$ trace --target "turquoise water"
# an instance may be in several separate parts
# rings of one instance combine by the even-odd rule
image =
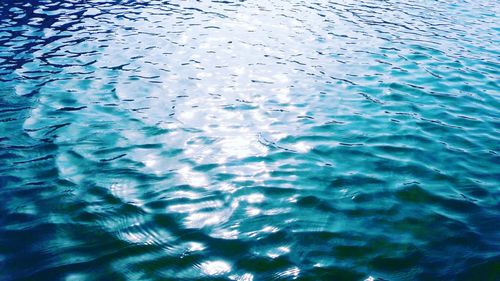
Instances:
[[[0,2],[0,280],[472,280],[500,280],[500,63],[499,1],[316,0],[206,1],[33,0]]]

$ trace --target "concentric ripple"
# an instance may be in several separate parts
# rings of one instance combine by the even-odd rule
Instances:
[[[0,242],[0,280],[490,280],[500,280],[500,59],[499,1],[492,0],[468,1],[338,0],[158,1],[134,0],[9,0],[0,2]]]

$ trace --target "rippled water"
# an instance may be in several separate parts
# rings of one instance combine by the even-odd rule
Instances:
[[[5,0],[0,2],[0,280],[67,280],[307,280],[499,280],[500,273],[500,86],[499,1],[302,0],[231,1]]]

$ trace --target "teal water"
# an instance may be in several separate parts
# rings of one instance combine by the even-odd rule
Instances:
[[[5,0],[0,3],[0,280],[470,280],[500,280],[500,33],[498,1],[302,0],[234,1]]]

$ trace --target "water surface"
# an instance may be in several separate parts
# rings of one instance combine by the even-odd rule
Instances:
[[[500,273],[500,165],[500,47],[499,2],[495,0],[465,1],[342,0],[334,1],[265,0],[231,1],[8,0],[0,2],[0,280],[480,280],[498,280]]]

